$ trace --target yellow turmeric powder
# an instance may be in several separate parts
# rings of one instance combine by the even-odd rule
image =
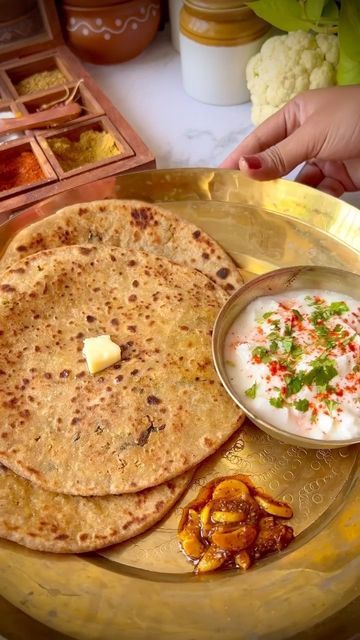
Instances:
[[[62,85],[67,82],[66,77],[58,68],[35,73],[21,80],[15,87],[19,95],[25,95],[40,91],[46,90],[58,86]]]
[[[66,137],[57,137],[49,139],[48,143],[62,168],[65,172],[81,167],[87,164],[107,159],[120,154],[122,150],[119,143],[115,142],[114,138],[107,131],[86,130],[81,133],[78,141],[73,141]]]

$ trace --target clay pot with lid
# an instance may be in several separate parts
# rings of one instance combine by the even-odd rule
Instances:
[[[119,0],[115,3],[111,0],[107,0],[107,7],[100,2],[91,0],[77,0],[77,5],[68,0],[62,6],[68,44],[82,59],[95,64],[112,64],[126,61],[138,55],[148,46],[155,36],[159,26],[161,14],[161,5],[160,0]]]
[[[258,51],[271,28],[269,24],[256,16],[243,0],[185,0],[180,15],[180,49],[183,84],[186,92],[197,100],[216,105],[227,105],[240,104],[249,100],[249,93],[247,89],[245,72],[248,61]]]

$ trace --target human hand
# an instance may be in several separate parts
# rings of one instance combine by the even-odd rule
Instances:
[[[306,163],[296,178],[298,182],[317,188],[338,197],[345,191],[356,191],[360,189],[360,85],[354,85],[307,91],[297,96],[290,101],[280,110],[257,127],[221,164],[221,168],[239,169],[250,177],[260,180],[268,180],[285,175],[302,162]]]

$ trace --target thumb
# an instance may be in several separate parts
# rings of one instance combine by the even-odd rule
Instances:
[[[288,173],[301,163],[316,156],[319,150],[319,146],[316,140],[313,129],[309,127],[305,124],[297,129],[290,135],[267,149],[254,155],[245,155],[239,158],[239,169],[250,177],[260,180],[268,180],[278,178]]]

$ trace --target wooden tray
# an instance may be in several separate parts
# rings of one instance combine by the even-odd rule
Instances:
[[[27,114],[35,113],[42,105],[66,98],[66,91],[71,92],[82,78],[77,94],[79,103],[83,108],[81,115],[64,127],[28,130],[24,132],[33,149],[41,147],[44,161],[51,172],[51,179],[5,192],[0,192],[0,214],[9,215],[40,200],[78,186],[114,175],[142,169],[155,167],[155,158],[150,150],[127,121],[104,94],[76,56],[62,42],[60,26],[53,0],[37,0],[38,11],[43,23],[43,29],[39,33],[22,40],[0,45],[0,110],[7,106],[15,111]],[[118,156],[102,161],[85,165],[73,171],[64,172],[45,141],[55,135],[74,137],[81,127],[89,127],[93,125],[97,129],[105,129],[111,132],[115,140],[121,143],[122,149]],[[16,84],[31,74],[56,68],[61,71],[65,79],[62,85],[20,96]],[[5,155],[0,139],[0,163]],[[0,36],[3,28],[0,22]]]

